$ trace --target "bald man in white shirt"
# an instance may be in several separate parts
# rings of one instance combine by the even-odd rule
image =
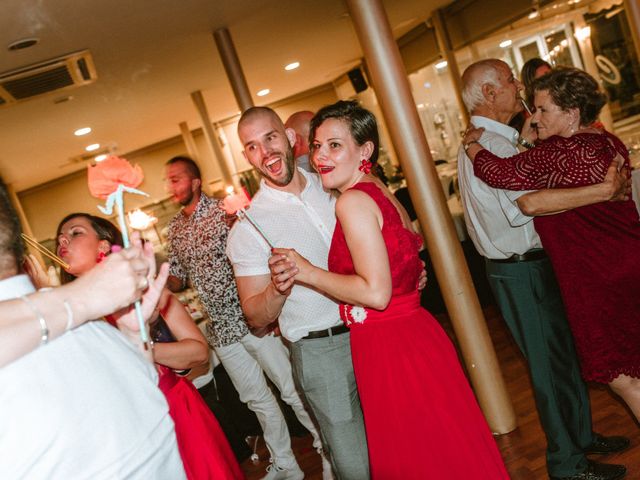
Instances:
[[[324,445],[330,456],[335,473],[339,479],[364,480],[369,479],[368,454],[362,413],[353,370],[348,329],[339,317],[338,303],[311,288],[296,286],[287,294],[280,293],[273,285],[268,262],[271,255],[269,246],[256,230],[245,222],[237,222],[229,236],[227,252],[233,266],[242,307],[249,323],[255,327],[264,327],[278,319],[282,336],[288,341],[294,376],[318,422]],[[238,133],[248,160],[262,175],[260,191],[254,196],[250,209],[251,215],[275,245],[293,247],[316,265],[326,267],[329,249],[335,224],[335,199],[323,188],[318,175],[296,167],[293,151],[296,135],[292,129],[286,129],[274,110],[264,107],[254,107],[243,113],[238,126]]]

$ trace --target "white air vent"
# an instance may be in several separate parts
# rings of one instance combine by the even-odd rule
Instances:
[[[5,106],[52,92],[73,88],[95,82],[97,77],[90,51],[86,50],[7,72],[0,73],[0,106]]]

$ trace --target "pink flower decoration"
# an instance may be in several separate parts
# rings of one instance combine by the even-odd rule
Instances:
[[[239,211],[247,207],[251,203],[246,192],[243,188],[240,193],[234,193],[227,195],[224,199],[222,203],[222,208],[230,215],[235,215]]]
[[[88,186],[92,196],[105,199],[117,189],[120,184],[130,188],[136,188],[143,182],[144,175],[139,165],[132,166],[126,159],[112,155],[103,161],[93,166],[88,166]]]

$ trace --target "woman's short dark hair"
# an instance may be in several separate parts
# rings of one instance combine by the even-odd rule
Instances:
[[[72,219],[81,217],[85,218],[89,221],[92,228],[96,233],[99,239],[108,241],[111,246],[116,245],[123,246],[122,234],[118,228],[113,223],[106,219],[83,212],[76,212],[68,215],[59,222],[56,233],[56,253],[59,245],[59,237],[61,233],[63,225]],[[61,283],[63,284],[68,283],[76,277],[63,270],[61,272]]]
[[[593,77],[582,70],[574,68],[559,68],[535,81],[533,85],[534,91],[548,91],[554,103],[564,110],[575,108],[580,110],[580,125],[587,126],[591,124],[597,119],[602,108],[607,102],[607,96],[601,91],[598,83]]]
[[[379,137],[376,119],[372,113],[359,105],[356,101],[342,101],[326,106],[321,109],[315,114],[310,123],[309,143],[311,151],[316,130],[323,122],[331,118],[342,120],[348,125],[351,135],[357,145],[362,145],[368,141],[372,142],[374,147],[373,152],[369,160],[373,163],[377,163],[379,152]]]

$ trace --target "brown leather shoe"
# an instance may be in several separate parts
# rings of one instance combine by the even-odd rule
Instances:
[[[594,442],[584,450],[585,454],[599,454],[604,455],[624,451],[630,446],[630,441],[628,438],[621,436],[612,436],[606,437],[596,433],[594,433]]]
[[[626,467],[620,465],[599,463],[589,460],[587,468],[583,473],[565,477],[550,477],[550,480],[618,480],[623,478],[626,474]]]

